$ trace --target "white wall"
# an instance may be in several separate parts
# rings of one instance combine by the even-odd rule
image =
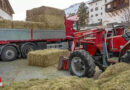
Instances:
[[[0,10],[0,17],[4,18],[5,19],[12,20],[13,19],[12,16],[11,16],[1,9]]]
[[[105,0],[101,1],[103,0],[100,0],[94,3],[89,4],[89,24],[93,24],[101,22],[99,21],[102,20],[105,14],[105,10],[104,6],[105,8],[104,3],[103,1]],[[98,7],[98,10],[95,10],[96,7]],[[90,10],[93,9],[93,12]],[[98,16],[95,15],[98,14]],[[93,14],[93,18],[92,16]],[[101,13],[102,13],[102,14],[101,15]]]

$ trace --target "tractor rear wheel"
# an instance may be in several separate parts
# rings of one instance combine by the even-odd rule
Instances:
[[[130,50],[128,50],[125,55],[121,57],[120,62],[130,63]]]
[[[69,60],[69,69],[71,74],[74,75],[78,76],[79,77],[86,77],[84,76],[90,77],[94,76],[95,72],[95,66],[94,59],[92,57],[87,51],[83,50],[78,50],[76,51],[75,51],[70,55]]]

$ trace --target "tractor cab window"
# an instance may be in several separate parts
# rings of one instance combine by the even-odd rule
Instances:
[[[73,29],[77,31],[79,30],[78,26],[78,22],[76,20],[73,24]]]

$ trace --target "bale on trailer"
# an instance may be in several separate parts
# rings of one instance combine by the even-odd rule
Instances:
[[[68,51],[68,50],[53,49],[47,49],[43,50],[33,51],[28,54],[28,61],[29,65],[38,66],[45,67],[56,64],[58,63],[60,55],[61,56],[67,56],[69,52]]]
[[[45,23],[49,30],[50,29],[64,29],[64,15],[65,15],[64,11],[59,9],[48,7],[42,6],[42,7],[31,9],[33,10],[27,10],[27,16],[26,20],[28,21],[39,22]]]
[[[10,28],[8,29],[12,28],[12,21],[8,20],[0,19],[0,28]]]
[[[35,29],[42,30],[49,29],[49,27],[47,27],[45,23],[37,22],[32,22],[32,28]]]
[[[25,22],[23,21],[12,21],[12,28],[15,29],[25,29]]]

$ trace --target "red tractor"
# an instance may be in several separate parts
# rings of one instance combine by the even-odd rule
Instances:
[[[91,77],[94,75],[95,71],[95,67],[97,66],[103,71],[110,65],[119,62],[125,62],[130,63],[130,32],[126,32],[128,31],[122,26],[118,26],[118,27],[104,29],[100,28],[100,29],[89,30],[78,32],[77,31],[74,35],[73,43],[71,49],[70,54],[68,58],[61,58],[60,62],[61,61],[65,61],[64,62],[59,68],[60,69],[69,69],[70,73],[73,75],[75,75],[81,77],[88,76],[86,77]]]

